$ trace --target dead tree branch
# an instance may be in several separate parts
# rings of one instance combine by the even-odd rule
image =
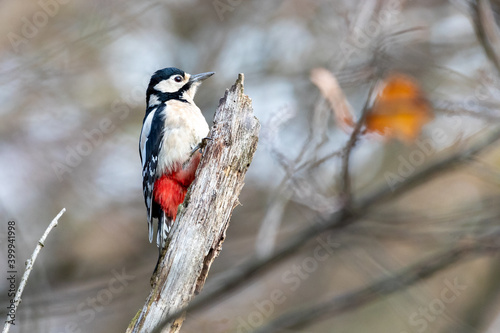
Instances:
[[[48,235],[58,224],[59,218],[63,215],[66,210],[64,207],[58,214],[51,222],[38,242],[33,252],[31,257],[26,262],[26,268],[15,296],[13,302],[14,306],[13,311],[14,315],[16,312],[18,307],[22,300],[22,295],[26,286],[28,279],[33,268],[38,255],[45,243],[45,241]],[[1,333],[8,333],[11,325],[13,324],[12,320],[9,320],[9,316],[8,316],[3,329]]]
[[[344,206],[348,208],[351,205],[352,201],[351,176],[349,172],[349,167],[351,154],[353,149],[357,142],[368,113],[370,109],[374,91],[375,87],[375,84],[372,84],[369,91],[365,104],[363,108],[362,113],[353,130],[349,139],[344,148],[342,162],[342,172],[341,183],[342,181],[341,195]]]
[[[214,123],[210,135],[212,139],[207,146],[196,174],[196,178],[191,187],[168,240],[168,248],[158,268],[158,273],[149,296],[143,308],[132,321],[126,332],[178,332],[184,319],[182,312],[191,300],[202,288],[212,263],[219,253],[226,234],[233,208],[239,204],[238,197],[244,183],[244,178],[256,150],[260,126],[258,120],[254,117],[250,98],[243,93],[243,75],[240,74],[235,84],[225,92],[225,96],[221,99],[214,118]]]

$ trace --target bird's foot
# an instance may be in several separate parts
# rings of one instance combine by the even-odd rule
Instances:
[[[206,137],[201,140],[201,142],[197,145],[196,145],[191,154],[192,155],[197,151],[199,150],[202,155],[204,151],[203,150],[207,145],[208,141],[213,139],[210,137]]]

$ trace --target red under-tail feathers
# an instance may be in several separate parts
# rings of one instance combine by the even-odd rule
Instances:
[[[188,165],[183,168],[180,164],[174,167],[172,171],[162,175],[159,179],[156,180],[154,187],[154,199],[161,207],[167,216],[173,221],[175,221],[179,204],[183,203],[188,188],[195,178],[195,173],[200,160],[201,155],[198,151],[188,164]]]

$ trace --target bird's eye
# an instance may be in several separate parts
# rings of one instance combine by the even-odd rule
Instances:
[[[173,79],[177,82],[181,82],[182,81],[182,77],[178,75],[179,76],[177,76]]]

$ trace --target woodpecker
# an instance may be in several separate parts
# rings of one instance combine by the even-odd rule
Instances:
[[[156,71],[151,78],[146,94],[146,101],[147,107],[142,127],[139,144],[139,151],[142,163],[143,193],[147,211],[147,217],[150,243],[153,238],[153,219],[158,218],[157,239],[157,244],[161,253],[172,224],[176,218],[178,206],[183,202],[188,188],[193,181],[201,156],[200,148],[209,131],[208,125],[200,110],[193,101],[196,92],[202,81],[213,75],[213,72],[191,75],[179,69],[171,67]]]

